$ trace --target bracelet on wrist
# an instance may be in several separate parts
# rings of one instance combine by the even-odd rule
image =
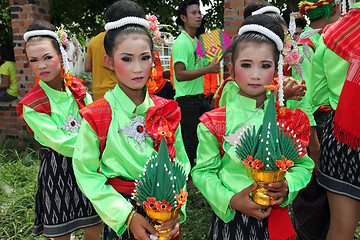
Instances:
[[[127,228],[126,226],[128,234],[128,235],[130,239],[130,224],[132,219],[136,212],[137,211],[131,211],[131,212],[128,217],[126,222]]]

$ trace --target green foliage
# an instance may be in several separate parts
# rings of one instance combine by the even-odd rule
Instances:
[[[200,192],[196,189],[191,189],[193,190],[189,190],[188,200],[186,206],[187,218],[185,222],[181,224],[181,240],[203,240],[207,239],[207,234],[209,229],[209,225],[211,221],[212,214],[212,210],[210,205],[206,201]]]
[[[42,240],[46,239],[41,236],[33,238],[31,235],[33,227],[35,198],[39,160],[38,153],[28,149],[24,152],[20,152],[2,147],[0,150],[0,204],[0,239]],[[186,240],[202,240],[206,239],[207,234],[212,214],[211,208],[198,190],[194,189],[189,190],[188,200],[186,206],[187,218],[185,222],[181,224],[181,239]],[[4,183],[15,191],[8,193],[2,190]],[[356,239],[360,237],[360,221],[355,234]],[[76,232],[76,240],[82,239],[82,230]]]
[[[77,77],[85,81],[93,82],[91,81],[93,81],[92,74],[91,72],[83,72],[78,76]]]
[[[12,32],[11,19],[9,1],[7,0],[0,0],[0,45],[3,44],[7,44],[11,45],[12,43]]]
[[[0,150],[0,177],[1,181],[0,198],[0,239],[30,239],[32,231],[34,218],[34,208],[38,166],[38,160],[34,159],[37,156],[34,152],[32,155],[20,154],[15,150]]]
[[[90,39],[104,30],[104,24],[103,16],[105,11],[115,0],[101,0],[77,1],[73,0],[63,1],[50,0],[51,22],[56,26],[64,25],[64,28],[75,34],[82,45],[85,39]],[[155,14],[158,18],[160,23],[170,25],[176,27],[165,30],[170,32],[175,35],[179,34],[179,30],[174,21],[177,16],[177,8],[183,0],[134,0],[143,7],[146,13]],[[211,8],[204,15],[204,17],[208,22],[205,27],[212,29],[219,28],[223,28],[223,0],[202,0],[202,4]]]
[[[105,8],[110,5],[115,1],[111,0],[97,0],[83,1],[71,0],[63,1],[49,0],[50,3],[51,21],[55,26],[59,26],[62,24],[64,28],[75,34],[77,38],[82,39],[89,39],[101,32],[104,31],[103,13]]]

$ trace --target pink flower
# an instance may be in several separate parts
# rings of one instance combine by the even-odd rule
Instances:
[[[286,63],[290,63],[293,59],[291,55],[287,55],[286,57],[285,55],[284,62]]]
[[[286,42],[285,45],[286,48],[291,48],[291,46],[292,46],[290,42]]]
[[[294,50],[292,53],[292,57],[296,60],[300,59],[299,58],[299,55],[298,51]]]
[[[160,38],[161,36],[161,35],[160,31],[155,31],[154,34],[156,38]]]
[[[67,45],[68,43],[68,39],[67,38],[63,38],[62,41],[64,45]]]
[[[67,34],[64,30],[61,34],[61,37],[64,38],[62,39],[67,38]]]
[[[154,15],[150,15],[148,18],[149,21],[155,22],[157,19],[158,18]]]
[[[150,29],[154,31],[158,29],[156,28],[158,28],[156,24],[150,23]]]

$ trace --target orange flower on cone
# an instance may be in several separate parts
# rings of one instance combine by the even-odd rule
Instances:
[[[294,166],[294,162],[291,160],[286,159],[283,155],[282,157],[283,161],[286,167],[288,168]]]
[[[156,207],[156,203],[157,203],[155,198],[151,197],[153,198],[148,197],[146,202],[145,200],[143,203],[148,209],[153,210],[157,210]]]
[[[282,86],[279,84],[275,84],[277,85],[265,85],[264,87],[272,91],[273,91],[280,88]]]
[[[172,136],[172,132],[170,131],[168,126],[166,125],[162,127],[158,127],[158,132],[153,135],[158,136],[160,136],[158,135],[165,137],[170,137]]]
[[[294,164],[295,163],[291,160],[286,159],[283,155],[282,158],[282,160],[278,160],[277,159],[276,164],[280,170],[284,171],[288,169],[288,168],[293,166]]]
[[[252,167],[253,161],[253,157],[249,155],[248,154],[247,159],[243,160],[243,163],[248,167]]]
[[[260,170],[264,165],[261,160],[256,159],[253,163],[252,166],[253,169]]]
[[[169,202],[166,203],[164,199],[161,201],[157,201],[155,205],[157,209],[157,210],[162,211],[170,211],[172,207],[169,204]]]
[[[273,85],[269,85],[263,86],[266,88],[272,91],[273,91],[281,87],[280,83],[279,85],[278,83],[278,79],[277,77],[273,79],[272,84]]]
[[[277,160],[276,163],[277,167],[281,170],[283,171],[286,170],[286,167],[283,161],[279,160]]]
[[[185,190],[181,189],[179,194],[176,194],[178,206],[179,207],[183,206],[187,200],[188,194],[188,192],[184,192],[184,191]]]

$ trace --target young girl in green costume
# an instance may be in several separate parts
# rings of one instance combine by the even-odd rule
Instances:
[[[148,30],[148,22],[145,18],[144,10],[137,4],[131,1],[124,0],[117,2],[110,6],[105,15],[106,21],[105,29],[107,30],[104,41],[106,54],[104,58],[105,65],[116,74],[118,83],[113,90],[107,92],[104,97],[83,109],[81,113],[84,118],[77,143],[73,161],[75,174],[80,187],[93,204],[96,210],[106,225],[103,232],[103,239],[143,239],[150,240],[150,235],[157,236],[157,232],[151,225],[147,219],[143,209],[138,206],[131,196],[135,187],[135,180],[139,179],[148,158],[157,154],[162,135],[166,140],[170,156],[184,163],[186,171],[190,172],[190,164],[182,140],[180,125],[180,110],[175,101],[165,99],[149,94],[145,84],[149,77],[153,60],[153,42]],[[185,209],[182,207],[182,214],[174,219],[166,222],[157,230],[173,229],[167,233],[168,237],[179,237],[179,222],[185,220]]]
[[[37,77],[41,79],[24,97],[18,104],[17,108],[18,114],[27,124],[35,139],[41,144],[40,151],[41,162],[39,167],[38,186],[36,194],[34,236],[42,234],[46,237],[53,239],[69,240],[71,233],[81,228],[86,228],[84,238],[85,240],[100,239],[101,220],[88,199],[83,195],[76,182],[72,166],[72,157],[76,140],[78,136],[78,130],[80,126],[81,118],[78,111],[86,105],[92,102],[91,96],[86,91],[84,87],[78,79],[62,74],[62,71],[69,72],[67,58],[61,43],[55,27],[47,21],[40,20],[32,23],[24,35],[25,45],[25,50],[29,66]]]
[[[232,77],[239,87],[240,91],[233,101],[223,107],[204,114],[201,118],[201,122],[198,128],[199,145],[197,151],[197,163],[192,172],[193,183],[199,189],[211,206],[214,212],[209,232],[208,239],[295,239],[295,234],[286,208],[279,208],[289,204],[295,197],[298,191],[309,182],[314,163],[304,152],[295,161],[295,165],[286,172],[285,179],[265,186],[266,190],[265,194],[275,198],[274,206],[268,207],[260,205],[252,201],[249,195],[257,186],[253,179],[248,175],[246,165],[242,163],[234,151],[236,143],[241,138],[244,127],[255,125],[256,129],[260,127],[268,102],[265,86],[271,84],[274,77],[277,73],[279,54],[283,47],[284,34],[280,24],[270,17],[265,15],[257,15],[246,18],[240,30],[240,34],[234,43],[232,50],[232,59],[228,66]],[[284,109],[286,114],[280,120],[287,127],[295,132],[302,148],[306,147],[309,137],[309,121],[305,114],[299,110]],[[282,69],[281,63],[278,69]]]

